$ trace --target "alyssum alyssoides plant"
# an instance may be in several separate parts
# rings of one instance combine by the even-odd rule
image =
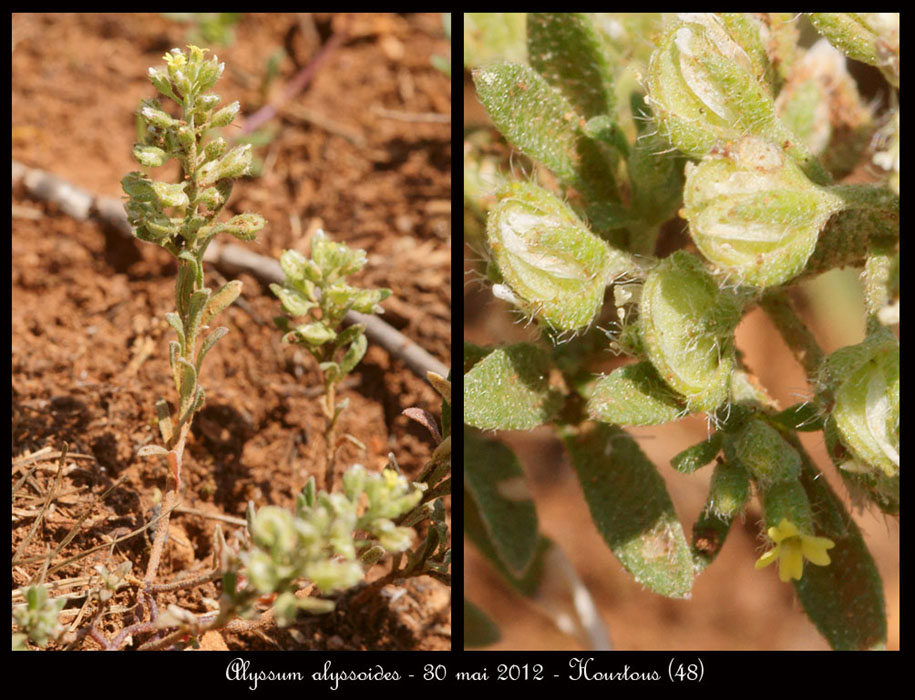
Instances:
[[[366,314],[383,313],[380,303],[391,294],[391,289],[360,289],[347,284],[346,277],[361,270],[367,260],[365,251],[351,249],[344,244],[332,242],[320,229],[311,239],[311,258],[306,258],[295,250],[285,250],[279,261],[284,274],[284,285],[271,284],[271,289],[280,299],[284,310],[293,316],[306,317],[310,320],[290,330],[289,318],[279,316],[275,321],[285,332],[284,341],[302,346],[309,351],[318,363],[325,389],[321,404],[325,417],[325,451],[324,480],[326,491],[333,489],[335,457],[338,446],[337,425],[340,415],[348,403],[347,399],[337,404],[336,388],[361,360],[367,349],[364,324],[354,323],[342,328],[343,319],[350,310]]]
[[[163,518],[159,524],[144,583],[147,594],[152,586],[168,527],[169,513],[177,503],[181,482],[181,465],[186,438],[193,416],[204,405],[205,391],[199,381],[203,361],[214,344],[229,331],[223,326],[209,332],[209,324],[240,295],[242,284],[233,280],[215,292],[205,285],[203,257],[210,242],[218,233],[228,233],[242,240],[252,240],[266,222],[259,214],[245,213],[220,222],[218,216],[227,203],[235,179],[246,174],[252,161],[250,144],[229,149],[224,138],[204,140],[209,129],[229,126],[239,112],[239,102],[217,109],[220,97],[208,93],[223,73],[224,65],[215,59],[205,59],[205,50],[191,45],[187,54],[176,48],[164,55],[167,69],[149,68],[149,78],[159,93],[177,103],[181,114],[173,118],[157,99],[144,99],[137,113],[145,128],[143,141],[134,146],[134,156],[143,167],[160,167],[173,158],[181,164],[181,175],[178,183],[157,182],[143,172],[130,172],[121,181],[128,198],[125,207],[136,238],[162,246],[176,258],[178,266],[175,294],[176,311],[165,314],[178,339],[169,343],[169,362],[178,399],[176,416],[172,417],[167,403],[160,398],[156,405],[158,424],[164,445],[147,445],[138,452],[142,456],[165,456],[170,466],[170,487],[162,504]]]
[[[465,423],[481,430],[524,430],[551,423],[576,470],[595,524],[624,567],[647,588],[670,597],[689,597],[695,576],[715,559],[735,519],[757,495],[770,542],[757,567],[777,561],[780,581],[791,582],[808,616],[833,648],[876,648],[886,643],[883,584],[855,522],[798,441],[798,431],[822,431],[833,462],[857,504],[899,513],[899,344],[890,326],[898,322],[898,112],[893,113],[899,74],[898,15],[744,13],[653,15],[528,14],[526,18],[526,62],[469,63],[479,98],[503,138],[538,165],[539,182],[502,177],[492,197],[493,170],[471,151],[464,163],[469,212],[485,212],[485,232],[476,245],[485,251],[493,293],[542,330],[542,341],[483,348],[465,343]],[[511,451],[497,439],[468,430],[465,439],[466,528],[471,540],[524,595],[536,592],[546,540],[539,535],[533,502],[512,487],[523,475]],[[865,340],[826,356],[794,310],[786,290],[799,280],[843,265],[860,268],[867,313]],[[707,503],[688,543],[661,477],[623,427],[662,424],[690,414],[707,415],[709,438],[671,459],[674,469],[687,473],[714,463]],[[734,327],[754,305],[766,310],[809,377],[812,400],[780,410],[744,365],[734,342]],[[886,77],[889,107],[879,114],[865,104],[846,68],[845,56],[877,66]],[[692,245],[661,258],[654,255],[661,227],[679,214],[688,228]],[[473,15],[474,43],[506,41],[499,15]],[[633,361],[603,376],[591,369],[610,350],[627,354]],[[878,179],[874,184],[842,184],[837,180],[862,161]],[[799,44],[799,23],[809,21],[824,37],[806,49]],[[471,628],[493,637],[480,611],[469,605]]]

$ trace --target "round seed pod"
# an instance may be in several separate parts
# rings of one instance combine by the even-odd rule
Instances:
[[[602,305],[605,287],[616,277],[633,268],[628,256],[611,248],[606,242],[591,232],[568,205],[547,190],[528,182],[511,182],[498,193],[498,203],[491,208],[487,223],[488,245],[502,283],[494,286],[495,295],[516,305],[523,311],[558,331],[574,331],[589,325]]]
[[[898,341],[888,329],[870,335],[862,344],[840,349],[829,356],[826,361],[827,382],[834,387],[835,402],[831,415],[837,429],[840,441],[851,453],[851,459],[846,459],[841,466],[845,471],[880,474],[893,478],[899,471],[899,408],[900,404],[899,383],[900,358]]]
[[[819,234],[830,218],[844,207],[842,198],[810,181],[796,164],[786,157],[779,147],[759,138],[744,137],[720,153],[706,157],[699,165],[687,164],[682,216],[690,223],[690,233],[697,246],[706,258],[741,284],[764,287],[782,284],[800,273],[815,250]]]
[[[734,360],[733,331],[740,319],[741,305],[737,297],[720,289],[697,257],[683,251],[678,251],[659,263],[647,276],[642,292],[639,321],[646,350],[650,360],[664,381],[684,398],[690,411],[712,412],[727,399]]]

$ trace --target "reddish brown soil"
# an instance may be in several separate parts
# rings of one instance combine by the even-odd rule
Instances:
[[[245,15],[232,45],[212,48],[227,68],[215,90],[224,104],[239,99],[243,118],[273,100],[331,36],[345,28],[348,39],[328,57],[304,91],[284,105],[269,123],[275,137],[255,152],[262,174],[239,181],[228,204],[233,213],[256,210],[270,222],[249,249],[276,259],[286,247],[308,252],[307,239],[320,226],[334,239],[367,250],[369,261],[356,283],[393,288],[383,319],[450,366],[450,123],[422,117],[450,115],[450,80],[430,65],[430,56],[449,52],[438,15]],[[174,401],[167,360],[168,341],[174,336],[163,315],[173,309],[175,268],[170,255],[156,246],[125,238],[93,221],[78,221],[18,188],[13,190],[12,255],[12,448],[14,485],[37,464],[13,501],[13,588],[40,578],[46,557],[72,529],[76,535],[50,558],[49,582],[92,575],[98,563],[111,568],[128,559],[139,577],[145,570],[150,547],[143,535],[54,567],[139,526],[165,483],[165,468],[159,459],[135,457],[138,446],[157,439],[154,417],[157,396]],[[47,170],[98,195],[121,197],[120,178],[138,167],[131,157],[137,104],[155,93],[145,74],[172,46],[184,46],[186,27],[157,15],[17,14],[12,17],[12,157],[28,166]],[[272,320],[281,310],[275,296],[251,275],[242,273],[243,295],[219,320],[231,330],[208,356],[202,375],[208,402],[194,422],[185,455],[183,505],[206,513],[243,517],[248,502],[289,506],[310,475],[321,479],[324,449],[318,369],[309,355],[282,343]],[[432,578],[422,577],[385,589],[357,607],[343,597],[333,615],[306,619],[288,629],[206,639],[207,649],[450,649],[450,589]],[[434,447],[426,431],[401,413],[415,405],[440,415],[440,400],[427,383],[385,350],[372,345],[338,396],[350,400],[340,427],[366,445],[364,451],[347,442],[339,451],[338,469],[357,462],[379,471],[393,452],[406,476],[416,475]],[[211,566],[214,520],[186,513],[174,515],[158,581]],[[134,587],[119,592],[100,629],[109,636],[124,626],[136,601]],[[159,597],[197,613],[220,594],[217,583]],[[50,489],[56,492],[54,503],[23,551],[17,553]],[[265,87],[267,59],[284,48],[277,79]],[[70,471],[56,487],[57,455],[66,442]],[[62,619],[72,623],[83,600],[70,601]],[[379,108],[422,118],[417,122],[380,115]],[[223,274],[210,267],[208,286],[219,287]],[[369,571],[369,580],[385,574],[386,563]],[[93,612],[92,604],[79,615],[84,625]],[[88,638],[78,648],[99,648]]]

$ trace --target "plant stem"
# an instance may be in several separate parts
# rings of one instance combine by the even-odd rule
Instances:
[[[776,326],[779,332],[806,373],[813,381],[825,356],[813,335],[796,313],[786,293],[782,290],[775,290],[764,294],[758,303],[767,314]]]
[[[335,398],[336,392],[336,383],[330,381],[326,388],[324,407],[326,419],[327,420],[325,434],[326,443],[325,462],[325,492],[331,493],[334,480],[336,445],[336,402]]]

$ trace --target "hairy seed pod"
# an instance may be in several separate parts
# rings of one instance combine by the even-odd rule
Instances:
[[[531,183],[513,182],[499,192],[499,202],[491,209],[487,224],[488,244],[504,285],[497,285],[493,293],[514,303],[521,309],[557,331],[573,331],[588,325],[594,318],[602,304],[605,287],[613,279],[623,255],[613,251],[607,243],[592,233],[568,206],[548,191]]]
[[[683,397],[691,411],[713,411],[727,399],[731,374],[734,364],[733,331],[740,317],[740,304],[732,294],[722,291],[697,257],[682,251],[677,251],[650,271],[643,286],[639,320],[648,356],[663,380]]]
[[[742,284],[759,287],[766,287],[784,283],[800,273],[815,250],[819,234],[831,216],[844,208],[842,197],[814,184],[776,145],[755,137],[746,137],[738,140],[724,152],[707,157],[699,165],[687,164],[682,216],[690,223],[690,233],[697,246],[707,259]]]

